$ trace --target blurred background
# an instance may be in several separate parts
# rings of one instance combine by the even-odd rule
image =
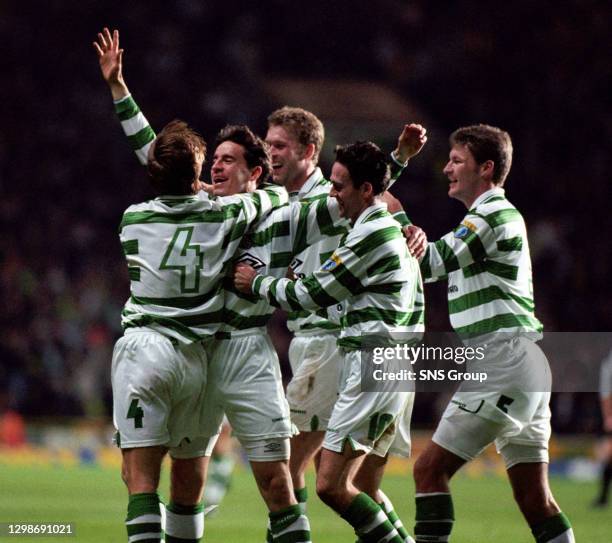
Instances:
[[[407,0],[286,2],[281,0],[212,2],[192,0],[111,2],[50,0],[46,2],[0,2],[0,62],[2,66],[0,152],[0,300],[0,444],[43,441],[44,428],[84,427],[99,427],[100,443],[107,443],[112,402],[109,377],[112,346],[121,333],[120,312],[130,287],[116,231],[125,207],[150,197],[147,180],[120,129],[91,44],[102,27],[120,28],[127,84],[154,129],[177,117],[190,122],[210,141],[225,123],[246,123],[263,136],[270,111],[285,104],[310,108],[326,125],[326,144],[320,164],[328,174],[335,144],[370,138],[391,151],[405,121],[426,124],[430,141],[394,188],[413,221],[424,228],[432,241],[455,226],[465,213],[461,203],[447,199],[447,179],[441,174],[448,155],[448,135],[459,126],[482,122],[506,128],[514,141],[514,162],[505,190],[527,221],[533,259],[536,312],[548,331],[593,332],[612,330],[612,257],[609,171],[612,130],[609,2],[596,0],[488,2]],[[596,393],[556,394],[553,401],[555,433],[577,435],[579,444],[601,426]],[[429,330],[449,330],[443,285],[427,288]],[[422,397],[415,412],[415,428],[432,428],[444,403],[437,397]],[[271,325],[284,367],[288,338],[279,314]]]

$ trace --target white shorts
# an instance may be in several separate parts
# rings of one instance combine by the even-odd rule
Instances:
[[[164,446],[169,448],[172,457],[187,458],[209,455],[215,442],[210,437],[215,433],[205,434],[199,415],[202,409],[207,376],[207,358],[205,348],[199,343],[176,346],[166,337],[156,332],[144,329],[129,329],[116,343],[113,353],[111,376],[113,395],[113,418],[117,432],[117,444],[122,448]]]
[[[340,393],[333,410],[322,447],[332,451],[343,452],[346,441],[355,450],[363,451],[367,454],[375,454],[382,457],[386,456],[395,444],[395,453],[405,454],[405,444],[401,435],[394,444],[402,415],[411,413],[414,400],[414,392],[398,391],[395,383],[389,381],[387,389],[376,392],[361,392],[361,351],[345,352],[341,375]],[[401,425],[404,433],[406,429],[406,420],[402,420]]]
[[[326,431],[332,411],[338,396],[339,374],[344,358],[336,344],[337,336],[333,334],[316,335],[296,336],[291,342],[289,349],[289,359],[293,374],[292,380],[288,384],[286,393],[290,408],[292,421],[301,432]]]
[[[284,394],[278,358],[268,335],[257,332],[213,341],[209,350],[208,382],[204,413],[207,431],[212,432],[221,425],[224,413],[236,436],[246,449],[249,442],[259,442],[272,439],[276,442],[278,438],[287,439],[293,434],[288,405]],[[271,460],[287,459],[288,455],[284,448],[280,449],[277,445],[271,445],[266,452]]]
[[[463,382],[451,399],[432,438],[434,442],[467,461],[473,460],[487,445],[494,441],[498,451],[503,456],[507,469],[519,463],[548,462],[548,443],[551,434],[550,419],[550,369],[545,355],[533,341],[525,338],[516,338],[488,347],[487,366],[470,365],[469,371],[486,371],[488,378],[485,384]],[[548,384],[534,387],[534,383]],[[496,352],[490,353],[493,348]]]

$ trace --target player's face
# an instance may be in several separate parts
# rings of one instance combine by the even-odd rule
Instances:
[[[481,168],[477,163],[468,147],[461,144],[455,144],[452,148],[449,155],[449,161],[443,171],[450,181],[448,193],[449,197],[457,199],[462,202],[469,208],[473,202],[482,191],[483,181],[481,174]]]
[[[265,141],[269,146],[272,163],[272,175],[275,183],[288,187],[303,176],[309,166],[304,159],[304,154],[305,148],[297,139],[292,132],[279,125],[269,126]]]
[[[364,185],[358,188],[354,188],[348,169],[342,164],[335,162],[332,167],[330,179],[332,183],[332,187],[330,191],[330,196],[335,198],[338,202],[339,206],[340,215],[354,223],[361,213],[368,206],[363,194]]]
[[[212,160],[211,173],[211,180],[214,186],[214,195],[221,196],[233,195],[239,193],[255,191],[256,185],[256,179],[253,179],[253,172],[249,169],[244,156],[244,148],[240,145],[230,141],[224,141],[216,149]]]

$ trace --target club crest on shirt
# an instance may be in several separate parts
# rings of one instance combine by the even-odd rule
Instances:
[[[322,270],[327,271],[331,271],[336,268],[336,267],[342,263],[342,260],[335,254],[334,254],[322,265]]]
[[[476,232],[477,228],[474,224],[467,220],[463,220],[461,224],[455,231],[454,236],[459,239],[463,239],[468,236],[472,232]]]
[[[250,266],[255,269],[259,269],[265,267],[265,263],[261,260],[248,252],[243,254],[238,257],[237,262],[242,263],[248,264]]]

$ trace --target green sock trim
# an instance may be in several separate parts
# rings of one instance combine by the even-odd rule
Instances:
[[[392,525],[395,527],[401,537],[405,540],[409,535],[399,516],[394,509],[392,503],[389,498],[385,495],[387,501],[386,503],[384,499],[379,505],[383,511],[384,511]],[[387,503],[389,504],[389,508],[387,508]]]
[[[203,501],[195,505],[182,505],[171,501],[165,508],[175,514],[180,515],[192,515],[200,513],[204,511],[204,506]]]
[[[160,509],[160,499],[158,493],[139,493],[130,495],[129,498],[127,516],[127,521],[133,520],[135,518],[147,514],[161,514]]]
[[[409,534],[398,515],[394,510],[389,511],[385,511],[386,514],[389,520],[398,532],[402,539],[406,539],[409,535]]]
[[[352,525],[359,538],[364,541],[378,541],[383,539],[389,543],[403,543],[394,527],[385,515],[384,520],[372,528],[366,533],[363,532],[363,527],[371,523],[380,513],[384,511],[370,496],[364,493],[359,493],[351,503],[346,511],[341,516]],[[395,536],[389,540],[388,536],[395,531]]]
[[[306,487],[298,489],[294,489],[294,494],[296,499],[299,503],[303,503],[307,502],[308,496],[308,491]]]
[[[532,528],[532,533],[534,536],[537,543],[545,543],[567,531],[569,529],[571,529],[571,524],[566,516],[563,512],[559,512],[558,514],[545,520]]]
[[[287,507],[279,511],[269,513],[270,525],[270,529],[273,534],[277,533],[285,529],[302,515],[300,506],[296,504]]]

